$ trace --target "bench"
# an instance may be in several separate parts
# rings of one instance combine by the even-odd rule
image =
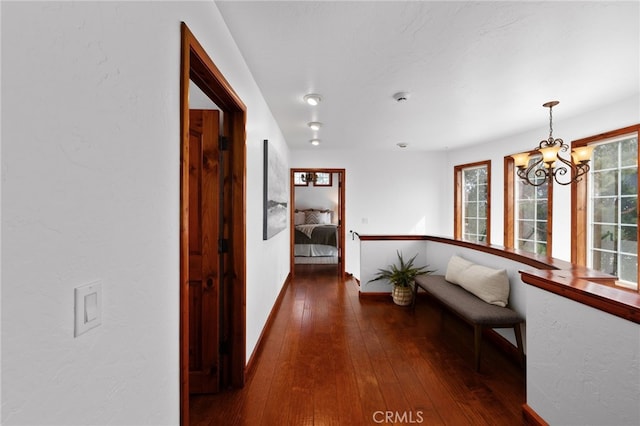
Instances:
[[[463,320],[474,327],[474,349],[475,369],[479,372],[480,364],[481,340],[483,329],[488,328],[514,328],[520,364],[524,364],[524,352],[520,326],[524,319],[516,312],[510,308],[493,305],[482,300],[458,285],[448,282],[443,275],[420,275],[415,278],[415,295],[418,289],[422,289]],[[412,300],[414,309],[416,297]]]

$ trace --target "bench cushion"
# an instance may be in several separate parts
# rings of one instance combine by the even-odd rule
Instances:
[[[520,315],[511,309],[487,303],[461,287],[448,282],[443,275],[420,275],[415,278],[416,285],[423,289],[439,300],[449,308],[465,319],[474,324],[490,326],[509,326],[523,322],[524,320]]]

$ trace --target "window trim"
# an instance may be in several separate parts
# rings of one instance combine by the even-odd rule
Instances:
[[[484,166],[487,166],[487,195],[486,218],[487,223],[486,232],[486,239],[483,243],[488,245],[491,244],[491,160],[482,161],[454,166],[454,238],[463,241],[462,224],[462,172],[466,169]]]
[[[588,198],[589,178],[590,174],[585,174],[581,180],[572,185],[571,192],[571,233],[572,237],[571,252],[571,259],[572,263],[582,266],[587,266],[588,240]],[[636,124],[596,135],[572,141],[571,146],[572,148],[584,146],[597,143],[603,140],[610,139],[635,133],[637,138],[640,138],[640,124]],[[637,239],[640,240],[640,224],[639,222]],[[631,290],[629,291],[640,292],[640,283],[638,283],[638,290]],[[638,161],[640,165],[640,150],[638,150]],[[640,261],[638,267],[638,275],[640,278]],[[638,189],[639,195],[638,199],[640,200],[640,186]],[[621,286],[616,286],[616,288],[626,288]]]
[[[515,249],[515,209],[516,205],[515,194],[515,186],[517,182],[515,175],[515,163],[513,158],[509,155],[504,157],[504,206],[503,229],[503,245],[507,248]],[[548,180],[547,198],[548,202],[546,240],[547,238],[547,251],[546,256],[552,257],[553,249],[552,229],[553,227],[553,180]],[[530,156],[539,155],[538,150],[527,151]]]

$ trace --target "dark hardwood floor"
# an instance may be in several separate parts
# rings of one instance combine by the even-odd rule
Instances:
[[[191,397],[191,425],[347,425],[390,424],[461,425],[523,425],[521,405],[525,402],[524,370],[490,343],[484,340],[481,373],[476,373],[473,367],[473,340],[471,328],[451,315],[441,315],[436,303],[424,297],[418,299],[415,311],[394,305],[389,297],[358,298],[358,284],[353,280],[341,281],[331,265],[298,265],[295,278],[287,289],[270,331],[264,338],[262,350],[243,390],[225,390],[217,395]]]

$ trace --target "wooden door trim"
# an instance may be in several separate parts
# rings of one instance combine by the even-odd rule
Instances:
[[[334,168],[292,168],[290,171],[290,250],[290,267],[291,275],[295,276],[295,255],[294,251],[295,239],[295,196],[294,173],[299,172],[314,172],[335,173],[339,173],[339,201],[340,215],[342,222],[339,228],[339,242],[341,249],[340,276],[345,279],[346,251],[345,247],[346,239],[346,233],[345,228],[346,224],[345,215],[345,200],[346,178],[346,170]]]
[[[189,425],[189,308],[187,272],[188,264],[188,248],[189,226],[188,222],[189,172],[188,166],[189,154],[189,81],[192,80],[223,112],[223,134],[229,138],[230,146],[231,213],[229,217],[230,225],[228,262],[230,285],[230,295],[229,304],[231,327],[229,351],[230,355],[231,385],[235,387],[243,387],[245,379],[246,351],[246,218],[246,107],[184,22],[181,26],[180,112],[180,192],[180,226],[179,329],[180,421],[182,425]]]

